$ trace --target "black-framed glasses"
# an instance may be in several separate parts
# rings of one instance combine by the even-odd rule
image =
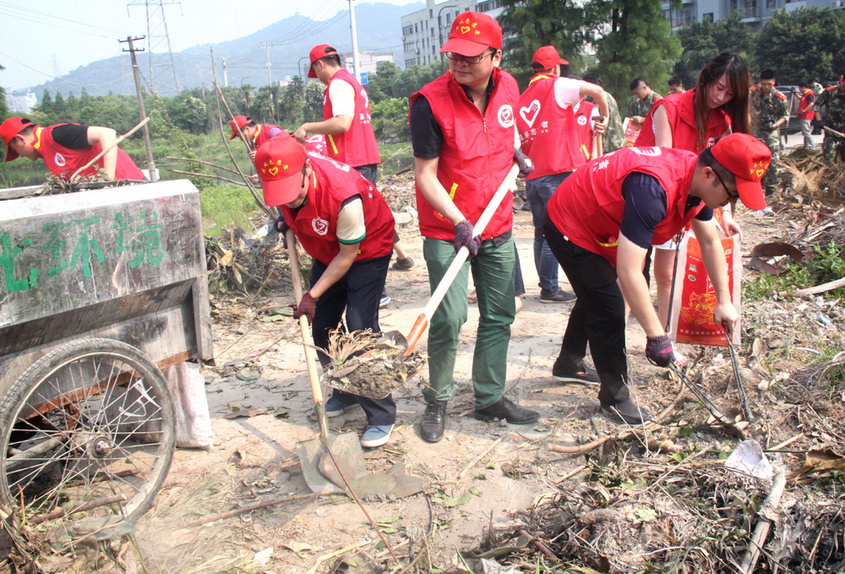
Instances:
[[[713,171],[717,177],[720,183],[726,192],[727,198],[721,205],[723,206],[739,198],[739,193],[732,193],[728,187],[723,180],[719,173],[714,169]]]
[[[445,54],[448,59],[458,62],[463,61],[471,65],[476,65],[482,62],[486,57],[491,56],[495,54],[495,50],[488,50],[488,51],[476,56],[466,56],[453,52],[446,52]]]

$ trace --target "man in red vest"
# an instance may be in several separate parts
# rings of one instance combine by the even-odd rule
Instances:
[[[513,215],[512,194],[507,194],[480,238],[473,235],[473,226],[513,165],[516,139],[514,114],[520,92],[514,78],[498,68],[502,58],[502,30],[494,18],[480,12],[464,12],[455,18],[448,39],[440,51],[448,57],[449,70],[410,97],[410,119],[420,231],[424,239],[424,255],[428,268],[430,287],[433,293],[460,247],[467,246],[471,257],[461,270],[431,321],[428,343],[430,385],[423,391],[427,404],[419,433],[426,442],[440,442],[444,433],[447,401],[452,398],[454,368],[460,331],[467,318],[467,285],[470,268],[473,274],[480,314],[473,359],[472,377],[475,399],[475,417],[480,420],[504,420],[513,424],[530,424],[536,421],[539,413],[520,407],[503,396],[507,373],[507,358],[511,325],[515,316],[514,281],[515,250],[512,235]]]
[[[541,288],[540,300],[543,304],[573,300],[574,295],[561,289],[558,283],[558,264],[542,236],[547,203],[555,189],[578,167],[586,163],[593,152],[593,116],[597,104],[600,121],[595,122],[595,133],[601,134],[606,127],[609,115],[605,93],[601,87],[584,81],[561,77],[561,65],[568,65],[567,61],[562,59],[553,45],[540,47],[533,55],[531,67],[535,74],[520,99],[516,120],[522,150],[532,160],[535,170],[526,177],[526,194],[532,213],[534,228],[534,260]],[[555,370],[561,375],[574,375],[580,371],[561,367]],[[596,104],[583,100],[591,96]]]
[[[257,149],[264,143],[284,131],[279,126],[270,124],[259,124],[247,116],[243,115],[236,115],[229,123],[231,130],[230,140],[235,139],[238,135],[238,127],[251,144],[252,148],[249,153],[250,159],[254,161]]]
[[[114,144],[117,138],[115,130],[106,127],[81,125],[68,123],[44,127],[34,124],[28,119],[20,117],[9,117],[0,126],[0,137],[7,146],[5,161],[11,161],[20,156],[35,161],[42,159],[47,167],[54,176],[69,179],[77,170],[91,161],[104,149],[109,150],[91,166],[80,173],[81,178],[96,176],[99,170],[103,170],[105,179],[109,181],[128,179],[141,181],[146,179],[144,175],[127,154]]]
[[[815,95],[810,87],[809,82],[802,82],[799,86],[801,93],[801,98],[796,115],[799,121],[803,138],[803,150],[810,150],[815,149],[811,135],[812,129],[812,122],[815,116],[814,108],[815,104]]]
[[[294,314],[295,319],[305,315],[311,323],[315,345],[327,348],[330,330],[340,325],[345,310],[346,327],[351,331],[370,329],[379,333],[379,300],[384,285],[392,249],[394,226],[393,216],[385,200],[372,184],[347,165],[315,154],[306,154],[304,147],[287,134],[281,134],[262,145],[257,151],[255,165],[261,179],[265,203],[269,206],[279,206],[286,222],[294,231],[301,245],[313,259],[310,288],[303,296]],[[389,440],[395,419],[396,407],[392,397],[376,400],[335,390],[325,406],[328,417],[338,416],[356,403],[362,407],[369,423],[360,441],[364,447],[382,446]],[[320,359],[326,366],[328,359],[320,353]]]
[[[766,208],[761,182],[772,157],[767,146],[749,134],[736,133],[723,138],[698,155],[686,150],[653,147],[626,148],[595,159],[578,170],[558,188],[549,203],[544,235],[578,296],[564,335],[561,355],[572,361],[583,359],[588,341],[600,382],[599,399],[602,409],[615,419],[637,425],[651,418],[647,409],[639,406],[631,396],[625,349],[625,304],[626,300],[647,335],[646,356],[653,363],[666,368],[673,359],[672,345],[652,304],[647,283],[642,271],[648,247],[667,241],[691,222],[702,251],[703,259],[717,299],[713,320],[730,332],[739,316],[731,301],[723,248],[715,227],[710,222],[713,209],[740,200],[753,211]]]

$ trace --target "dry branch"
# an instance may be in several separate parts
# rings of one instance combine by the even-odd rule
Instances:
[[[781,296],[790,297],[798,297],[810,295],[814,295],[840,288],[845,287],[845,277],[839,279],[824,283],[813,287],[802,289],[792,292],[784,292],[780,293]]]

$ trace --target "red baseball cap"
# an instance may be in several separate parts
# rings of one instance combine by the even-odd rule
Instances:
[[[308,75],[309,78],[317,78],[316,74],[313,68],[313,64],[318,60],[326,56],[333,55],[338,55],[337,49],[328,44],[320,44],[313,47],[309,53],[310,65]]]
[[[248,124],[253,121],[247,116],[242,115],[238,115],[228,122],[231,128],[231,133],[230,140],[236,138],[238,134],[238,128],[242,129]]]
[[[10,143],[19,133],[28,127],[36,125],[28,119],[21,117],[8,117],[0,126],[0,136],[7,147],[6,152],[5,161],[9,162],[20,156],[11,148]]]
[[[254,162],[261,180],[265,204],[269,206],[277,206],[291,202],[299,195],[302,183],[301,172],[306,160],[305,149],[300,143],[287,133],[282,133],[272,138],[260,146],[257,151]]]
[[[550,44],[537,49],[532,58],[532,62],[531,67],[536,70],[549,70],[553,68],[557,65],[569,65],[568,61],[560,57],[556,48]]]
[[[486,14],[472,11],[468,11],[459,14],[453,22],[447,42],[441,47],[440,53],[454,52],[463,56],[478,56],[491,47],[497,49],[502,49],[502,30],[496,19]]]
[[[766,208],[766,201],[761,182],[771,162],[771,153],[767,145],[749,134],[739,133],[733,133],[719,140],[710,148],[713,156],[720,164],[735,175],[738,194],[743,204],[751,210],[760,210]]]

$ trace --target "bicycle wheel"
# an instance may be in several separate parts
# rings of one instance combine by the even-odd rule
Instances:
[[[12,386],[0,402],[0,494],[6,504],[23,512],[29,521],[59,520],[70,537],[91,535],[101,540],[120,535],[150,506],[169,469],[175,441],[173,405],[161,371],[134,347],[114,340],[90,338],[77,341],[61,346],[34,363]]]

